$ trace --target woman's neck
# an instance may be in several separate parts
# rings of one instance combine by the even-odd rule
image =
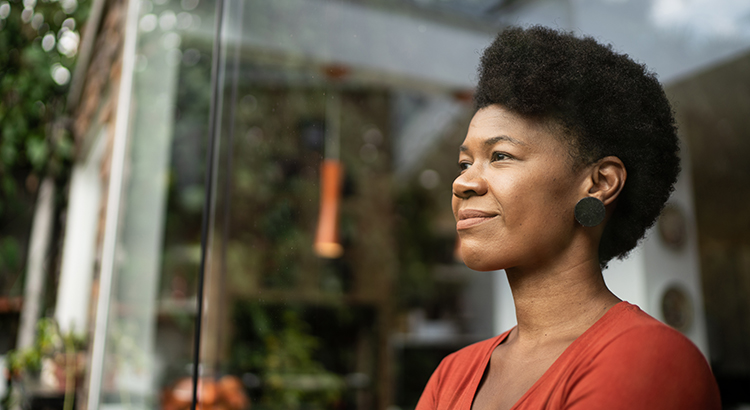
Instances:
[[[506,270],[513,295],[518,325],[512,340],[531,345],[568,339],[575,339],[604,315],[606,311],[620,301],[606,286],[597,260],[593,259],[561,269],[549,270],[536,270],[532,272],[510,269]]]

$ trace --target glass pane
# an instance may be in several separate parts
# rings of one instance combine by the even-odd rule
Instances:
[[[450,184],[456,172],[456,152],[473,111],[470,98],[477,51],[487,43],[489,33],[468,29],[460,18],[438,21],[369,3],[286,1],[226,2],[220,76],[220,129],[215,180],[217,185],[206,280],[206,304],[201,350],[203,405],[251,402],[254,409],[291,408],[386,408],[393,405],[413,408],[431,372],[446,353],[496,333],[500,318],[482,307],[494,305],[493,288],[500,284],[498,274],[476,275],[455,259],[455,226],[450,208]]]
[[[696,25],[662,18],[656,5],[667,2],[507,2],[450,0],[438,2],[287,0],[225,0],[220,45],[213,45],[215,3],[196,0],[141,0],[139,6],[135,70],[111,296],[100,390],[102,407],[188,408],[192,399],[193,331],[196,316],[201,249],[201,215],[206,194],[206,156],[211,92],[217,92],[217,135],[211,204],[201,346],[200,405],[235,409],[306,408],[366,409],[413,408],[429,376],[443,356],[463,346],[507,330],[516,319],[502,272],[474,273],[455,258],[455,226],[449,207],[456,153],[473,111],[470,100],[478,57],[503,21],[573,27],[607,39],[658,69],[662,79],[672,83],[671,94],[699,106],[703,98],[722,100],[712,76],[689,78],[696,70],[747,50],[747,35],[690,34]],[[742,116],[718,111],[699,120],[678,112],[698,147],[716,127],[730,140],[734,129],[742,129]],[[704,270],[741,272],[741,249],[703,246]],[[698,179],[698,210],[719,215],[719,195],[708,195],[714,179]],[[721,304],[728,291],[714,283],[707,304],[721,319],[722,330],[731,328],[733,318]],[[722,368],[728,375],[742,356],[741,338],[726,338]],[[211,54],[220,46],[217,90],[210,88]],[[717,168],[702,175],[724,175],[719,154],[714,161],[702,161],[702,166]],[[617,25],[625,12],[635,15],[632,26]],[[740,108],[746,99],[741,95],[732,97]],[[692,150],[696,163],[706,151]],[[743,58],[732,68],[742,73]],[[726,254],[737,255],[728,266]]]
[[[157,408],[163,406],[189,406],[192,396],[190,384],[195,314],[197,310],[197,276],[200,264],[201,222],[204,193],[206,140],[211,89],[210,79],[214,16],[214,5],[210,2],[187,1],[171,2],[143,0],[139,2],[137,21],[126,29],[126,36],[136,35],[132,93],[130,98],[117,232],[112,272],[102,270],[102,276],[111,274],[111,289],[100,288],[100,292],[110,293],[107,326],[98,326],[97,331],[106,330],[104,357],[97,357],[95,347],[92,362],[101,364],[101,390],[93,380],[91,401],[98,398],[101,408]]]

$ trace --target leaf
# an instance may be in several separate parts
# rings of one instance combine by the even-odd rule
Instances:
[[[73,144],[69,136],[67,134],[58,139],[55,145],[55,152],[56,156],[64,159],[68,159],[72,158],[74,150]]]
[[[35,138],[31,137],[26,144],[26,149],[27,157],[29,161],[36,170],[41,170],[44,166],[48,157],[49,151],[48,147],[45,141],[39,137]]]
[[[11,141],[4,141],[0,147],[0,162],[1,160],[5,168],[11,168],[16,161],[17,153],[16,147],[12,145]]]
[[[0,270],[18,270],[21,265],[21,248],[16,238],[10,237],[5,237],[0,244]]]

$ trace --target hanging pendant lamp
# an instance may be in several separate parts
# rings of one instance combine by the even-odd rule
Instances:
[[[320,257],[333,259],[343,256],[343,248],[339,239],[339,213],[341,197],[343,173],[343,165],[340,160],[340,97],[335,93],[330,93],[326,98],[325,158],[321,164],[320,177],[320,208],[314,246],[315,253]]]

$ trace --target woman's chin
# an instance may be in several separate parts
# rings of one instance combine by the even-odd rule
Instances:
[[[460,254],[461,258],[466,266],[475,271],[493,271],[503,269],[498,262],[489,257],[486,250],[484,251],[479,251],[472,249],[468,249],[465,247],[461,247]]]

